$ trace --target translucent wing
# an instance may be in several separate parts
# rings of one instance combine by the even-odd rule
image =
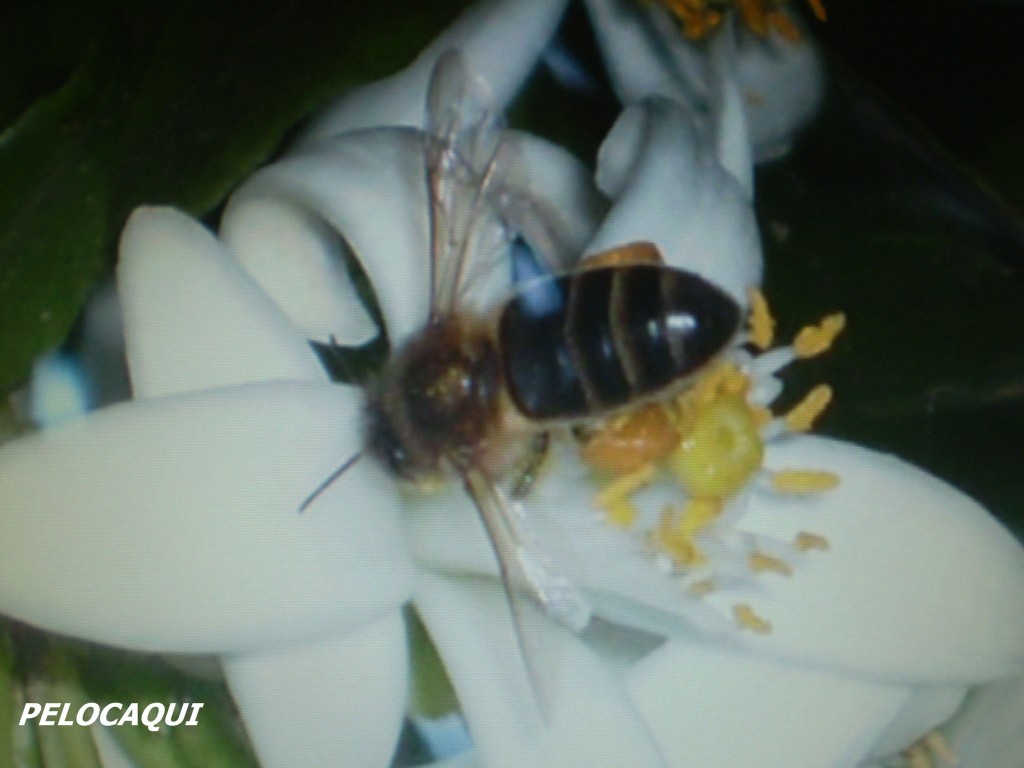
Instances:
[[[465,466],[459,469],[464,487],[473,500],[483,522],[497,559],[502,583],[508,599],[519,646],[526,665],[534,693],[542,708],[547,701],[545,681],[554,678],[545,672],[545,652],[534,639],[543,635],[528,631],[530,614],[524,607],[524,592],[538,602],[548,615],[574,632],[580,632],[589,623],[592,613],[588,601],[557,568],[550,563],[534,533],[521,502],[509,499],[480,467]]]
[[[509,245],[515,237],[525,237],[552,269],[559,269],[555,240],[528,195],[523,192],[525,185],[518,143],[505,132],[502,117],[491,101],[486,84],[470,75],[459,52],[451,49],[439,58],[432,74],[427,97],[427,118],[424,144],[429,203],[431,250],[430,319],[455,312],[471,286],[488,278],[495,269],[509,268]]]

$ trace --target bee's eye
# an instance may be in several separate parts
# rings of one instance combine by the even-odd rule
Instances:
[[[410,474],[410,463],[408,451],[400,444],[395,441],[386,446],[383,457],[389,469],[395,474],[401,477],[408,477]]]
[[[416,473],[415,462],[409,450],[399,436],[391,420],[378,403],[371,402],[367,411],[366,434],[365,444],[367,452],[378,460],[395,476],[412,481]]]

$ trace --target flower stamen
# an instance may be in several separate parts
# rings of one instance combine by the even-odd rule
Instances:
[[[832,389],[827,385],[818,385],[807,394],[802,401],[790,410],[785,417],[785,423],[788,429],[793,432],[806,432],[812,429],[814,422],[824,411],[832,400]]]
[[[596,506],[604,510],[609,522],[620,527],[627,527],[632,526],[638,516],[638,512],[630,498],[634,493],[652,482],[657,471],[653,464],[647,464],[641,468],[617,478],[595,496],[594,502]]]
[[[839,485],[839,477],[831,472],[816,470],[780,470],[771,473],[771,480],[773,489],[779,492],[790,494],[800,494],[817,493],[829,490]]]
[[[721,513],[723,506],[720,501],[709,499],[693,499],[680,511],[669,506],[664,509],[651,536],[651,542],[656,550],[664,552],[672,559],[674,565],[681,568],[698,566],[706,563],[706,558],[695,542],[696,537],[716,520]]]
[[[742,628],[750,630],[758,634],[768,634],[772,631],[772,626],[770,622],[756,614],[753,609],[749,604],[737,604],[733,606],[733,615],[738,625]]]
[[[748,321],[748,334],[752,345],[760,351],[767,350],[773,343],[776,325],[776,321],[772,315],[767,301],[762,292],[756,288],[751,288],[748,293],[750,305],[750,311]]]
[[[792,576],[793,571],[791,565],[780,559],[765,553],[756,552],[751,553],[748,559],[748,563],[752,571],[756,573],[773,572],[786,577]]]
[[[827,551],[830,546],[828,540],[824,537],[818,534],[807,532],[799,532],[795,538],[793,546],[799,552],[805,552],[813,550],[822,551]]]
[[[798,358],[805,359],[817,356],[827,351],[845,327],[845,314],[837,313],[823,318],[818,325],[807,326],[798,333],[793,343],[793,348]]]

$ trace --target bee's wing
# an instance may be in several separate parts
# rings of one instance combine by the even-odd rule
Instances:
[[[548,699],[545,682],[552,680],[543,663],[545,656],[537,638],[543,636],[541,632],[529,632],[529,612],[523,602],[527,595],[541,605],[547,615],[575,632],[581,631],[591,621],[591,608],[586,599],[556,567],[552,567],[530,525],[521,502],[508,498],[480,467],[465,467],[460,469],[465,488],[477,508],[496,556],[503,587],[507,596],[519,645],[535,696],[543,708]]]
[[[432,74],[427,97],[427,116],[424,145],[429,204],[431,262],[430,303],[431,318],[455,312],[470,287],[497,268],[510,268],[509,247],[514,238],[522,235],[554,271],[565,267],[557,262],[553,239],[535,206],[521,190],[525,188],[522,164],[517,162],[519,146],[506,135],[503,120],[490,99],[487,86],[468,72],[462,57],[455,49],[440,56]]]

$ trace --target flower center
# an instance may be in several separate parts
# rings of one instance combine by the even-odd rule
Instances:
[[[699,373],[684,392],[668,403],[646,405],[627,415],[614,417],[587,439],[580,452],[604,484],[594,501],[612,525],[643,536],[653,557],[669,577],[677,579],[691,598],[699,599],[713,592],[722,578],[735,583],[737,572],[754,579],[766,574],[790,578],[794,573],[793,563],[804,553],[828,550],[828,541],[818,534],[802,531],[790,542],[768,541],[738,529],[746,493],[753,485],[763,492],[788,495],[822,493],[836,486],[840,479],[833,473],[818,469],[796,468],[769,472],[763,468],[765,443],[785,434],[808,431],[831,401],[832,389],[819,384],[783,416],[775,416],[768,406],[782,390],[776,373],[796,360],[816,356],[828,350],[846,323],[842,314],[831,315],[799,332],[791,345],[772,348],[775,324],[763,295],[756,291],[751,294],[747,333],[722,360]],[[656,514],[645,514],[642,491],[662,477],[680,497]],[[731,620],[738,626],[761,635],[771,631],[771,623],[746,603],[732,605]]]
[[[764,452],[764,446],[758,426],[747,404],[735,396],[725,395],[698,409],[692,417],[692,425],[668,459],[669,466],[690,496],[716,499],[724,499],[738,492],[761,466]]]

